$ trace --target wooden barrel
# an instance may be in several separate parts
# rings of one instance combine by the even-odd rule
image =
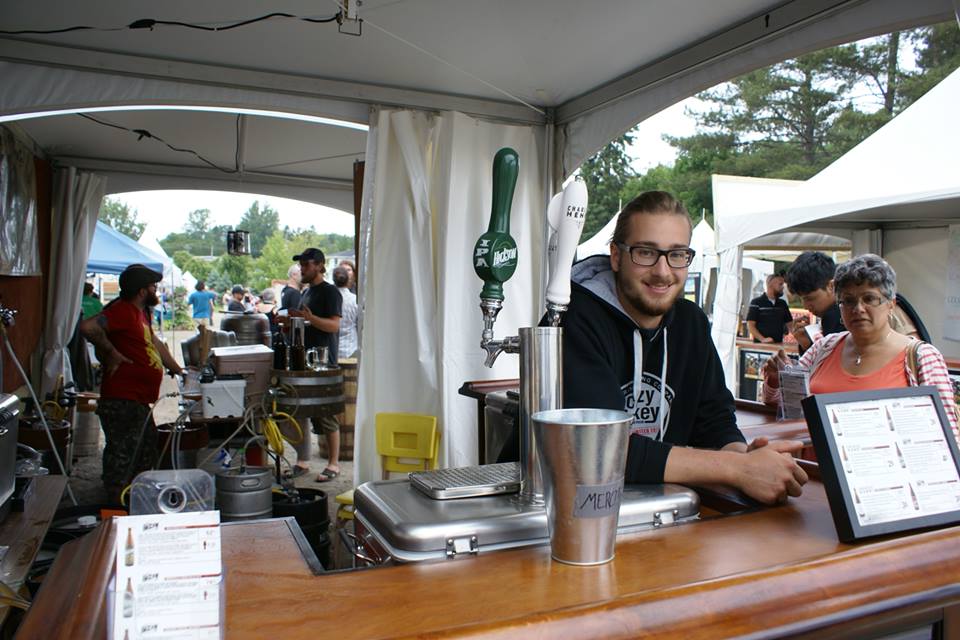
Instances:
[[[297,417],[317,418],[338,415],[344,411],[344,377],[341,368],[331,368],[318,371],[309,370],[301,371],[291,371],[273,370],[272,377],[274,386],[280,385],[284,392],[277,400],[277,409]]]
[[[350,461],[354,456],[354,436],[356,409],[358,365],[356,358],[340,358],[339,365],[343,373],[344,387],[344,411],[337,416],[340,426],[340,459]],[[321,458],[328,458],[328,452],[325,438],[319,438],[319,449]]]

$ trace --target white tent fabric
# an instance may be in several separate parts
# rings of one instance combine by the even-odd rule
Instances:
[[[78,171],[72,167],[56,170],[54,185],[54,198],[52,210],[52,244],[50,254],[50,281],[55,284],[49,288],[47,303],[48,311],[44,325],[44,350],[42,364],[41,398],[54,389],[58,379],[62,375],[65,383],[72,382],[72,374],[67,346],[79,318],[85,269],[100,206],[106,187],[104,179],[96,175]]]
[[[516,355],[503,354],[491,370],[483,366],[484,352],[479,348],[482,326],[478,295],[482,284],[474,273],[471,258],[473,246],[488,225],[491,203],[492,161],[497,150],[508,145],[517,151],[521,165],[511,215],[511,233],[519,248],[517,273],[504,285],[505,301],[495,327],[497,337],[517,334],[519,327],[534,325],[542,311],[540,284],[546,222],[543,207],[542,137],[536,128],[494,124],[456,113],[429,114],[417,111],[384,109],[373,112],[367,156],[367,181],[373,193],[363,212],[370,226],[362,232],[361,254],[366,256],[364,316],[355,434],[355,483],[380,478],[380,467],[375,445],[374,417],[377,412],[404,411],[437,415],[441,432],[439,465],[458,466],[477,463],[476,405],[456,392],[465,380],[517,378],[519,366]]]
[[[960,100],[960,73],[958,69],[890,122],[808,181],[767,180],[713,175],[713,200],[721,268],[738,274],[742,246],[759,237],[815,221],[908,204],[960,198],[960,174],[957,170],[956,151],[960,146],[960,128],[955,126],[956,105]],[[735,366],[735,340],[741,296],[739,279],[720,277],[715,303],[713,334],[727,375],[728,385],[732,384]],[[851,234],[859,249],[881,249],[879,235]],[[892,162],[891,157],[910,158],[910,162]]]

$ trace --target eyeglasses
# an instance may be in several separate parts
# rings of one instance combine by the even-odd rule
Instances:
[[[850,295],[840,297],[838,301],[841,306],[851,309],[855,307],[861,302],[866,307],[876,307],[888,300],[885,296],[875,293],[866,293],[858,297]]]
[[[616,244],[621,250],[629,253],[631,260],[635,265],[648,267],[656,265],[661,256],[665,256],[668,265],[672,268],[677,269],[686,268],[691,264],[696,252],[690,247],[661,250],[646,246],[631,246],[621,243]]]

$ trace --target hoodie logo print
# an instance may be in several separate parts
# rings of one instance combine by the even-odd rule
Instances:
[[[632,382],[623,385],[622,390],[625,402],[624,410],[633,415],[633,421],[631,427],[631,434],[637,434],[647,437],[656,439],[660,431],[661,419],[661,391],[664,386],[659,376],[648,372],[643,372],[639,391],[634,395]],[[663,408],[668,420],[675,392],[667,385]]]

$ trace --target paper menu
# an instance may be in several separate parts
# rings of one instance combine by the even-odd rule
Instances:
[[[115,589],[112,608],[113,616],[112,630],[114,640],[133,640],[137,638],[221,639],[221,608],[222,572],[219,515],[218,510],[170,514],[153,514],[115,518],[117,530]]]
[[[789,366],[779,371],[781,398],[781,418],[789,420],[804,418],[803,408],[801,403],[803,399],[810,395],[809,387],[810,379],[810,373],[808,369],[797,366],[793,367]]]
[[[822,327],[820,323],[811,323],[804,327],[807,334],[811,342],[815,342],[823,336]]]
[[[841,467],[838,471],[846,476],[856,517],[861,526],[931,515],[960,509],[960,478],[933,400],[930,396],[911,396],[827,405],[828,427],[833,432]]]

